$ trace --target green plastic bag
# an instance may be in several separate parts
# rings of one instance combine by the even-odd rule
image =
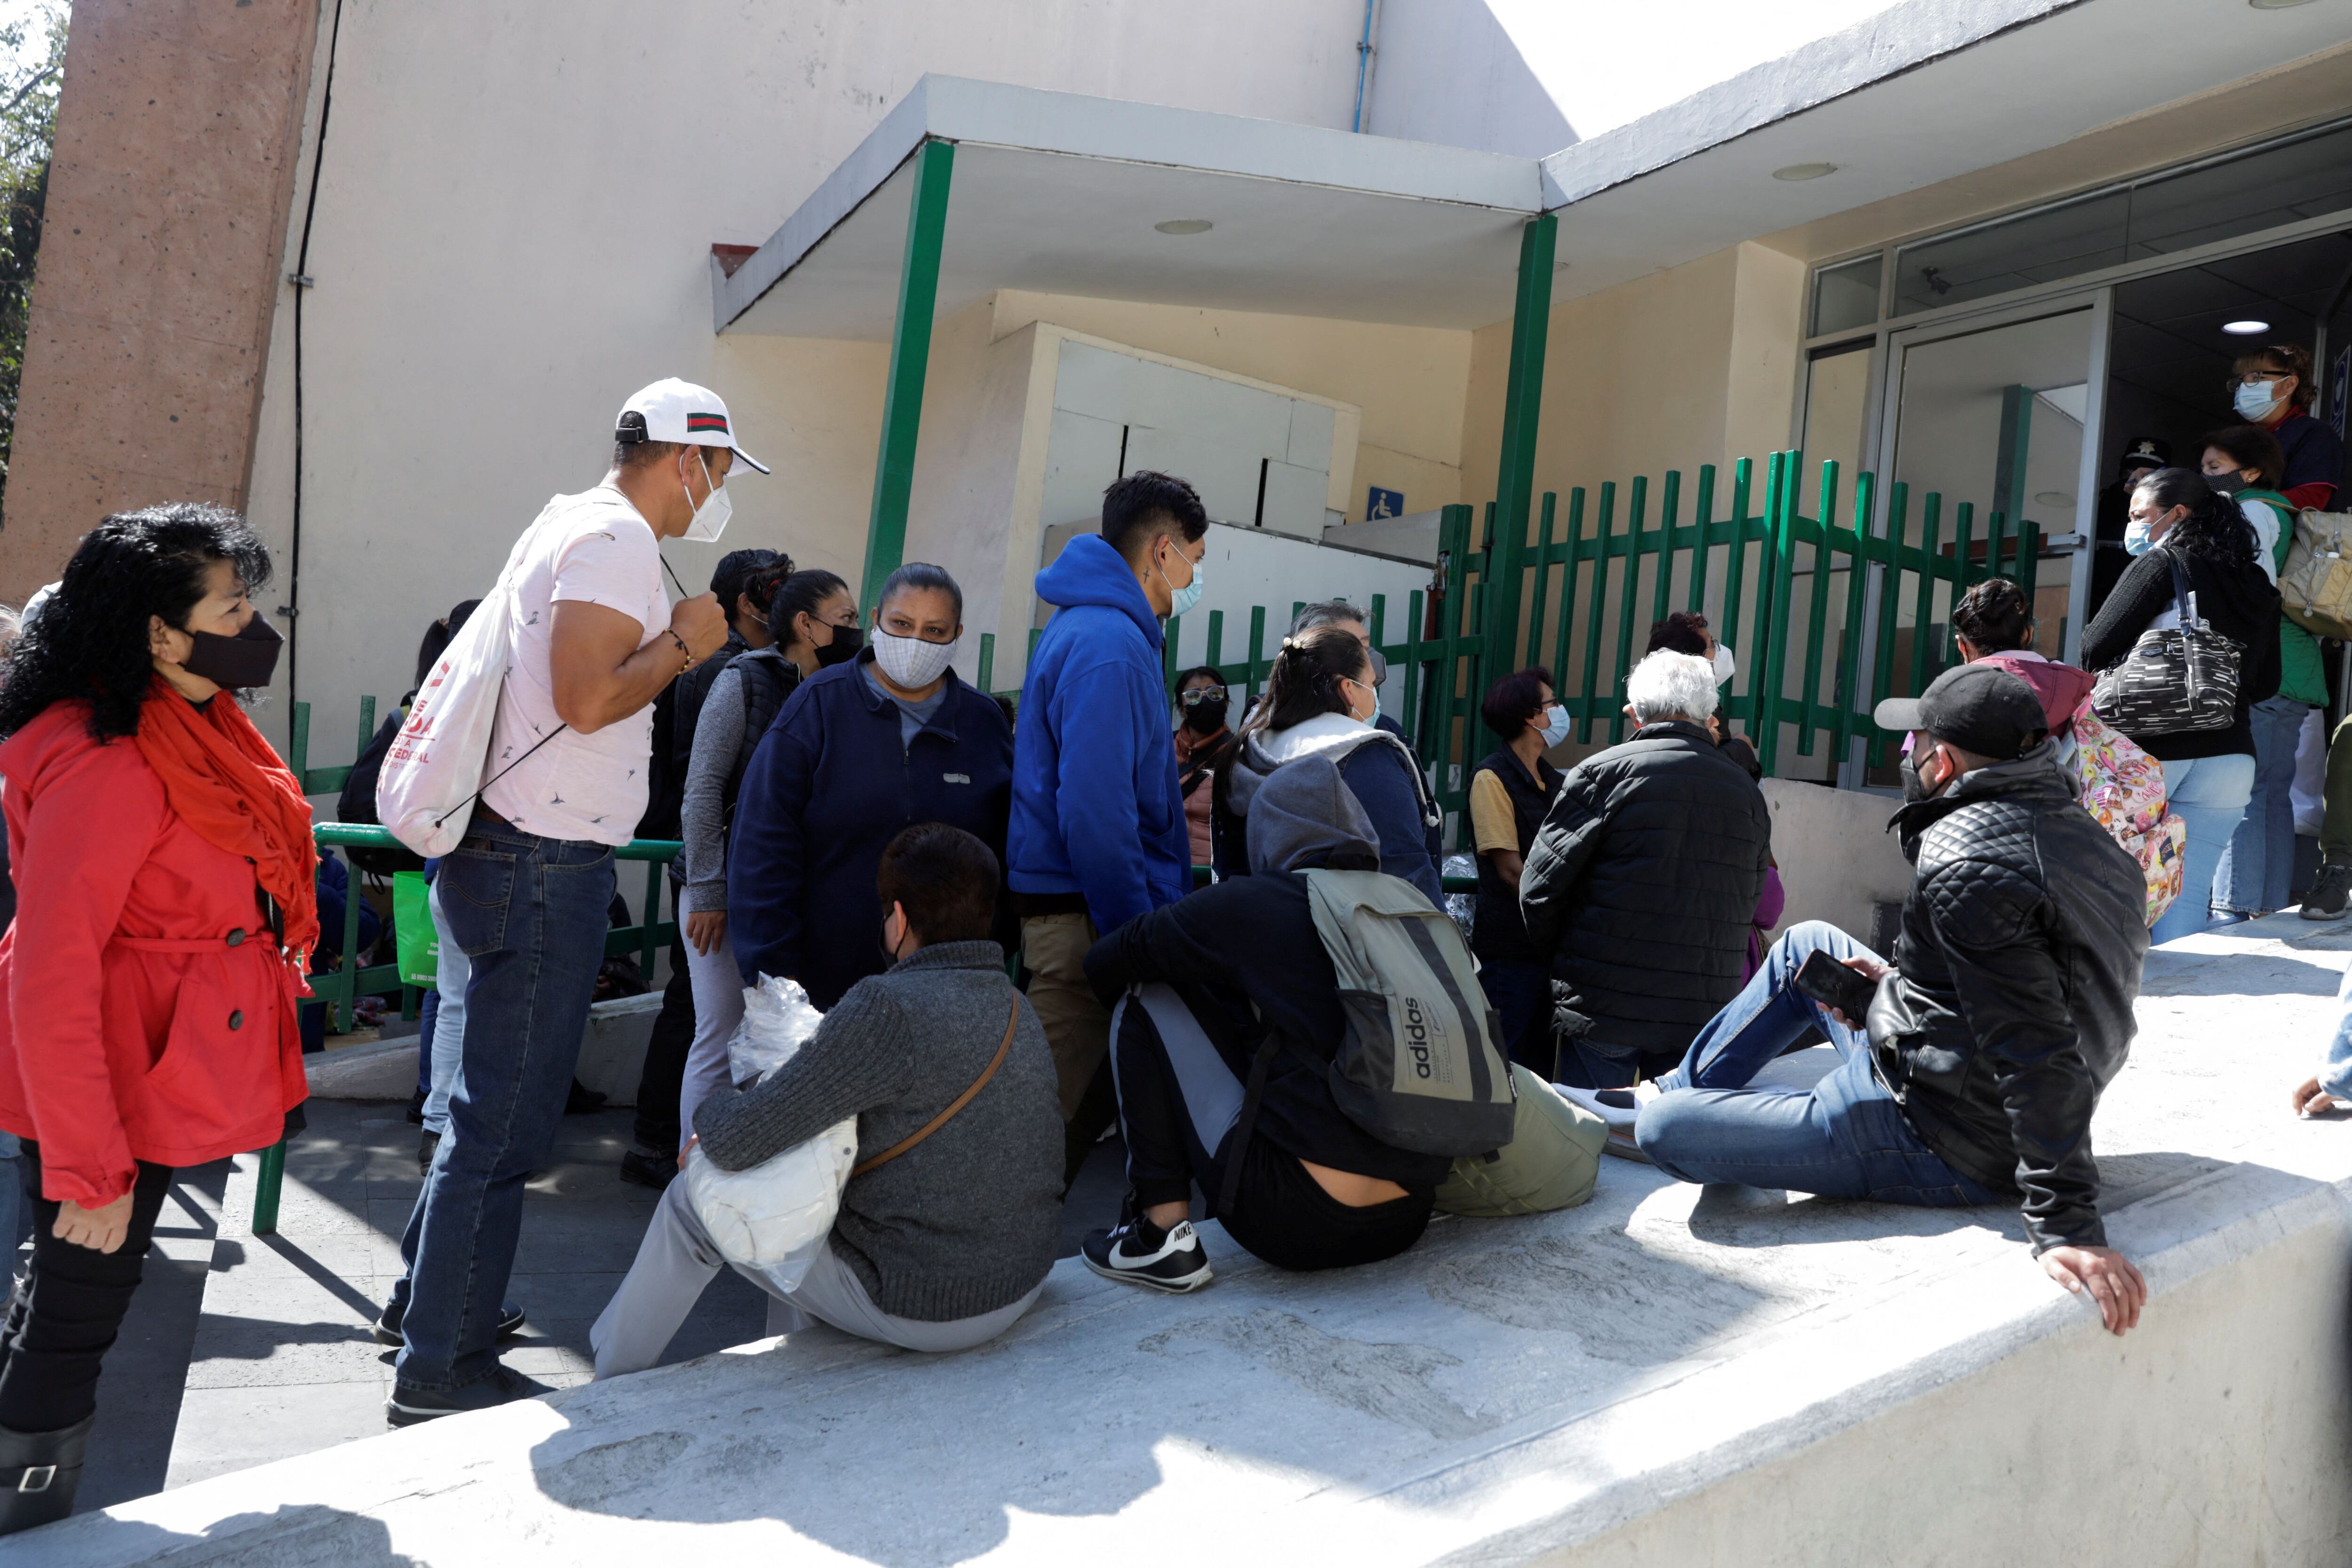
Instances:
[[[420,988],[434,987],[437,972],[438,936],[429,910],[429,883],[422,871],[403,871],[394,873],[394,908],[397,942],[397,965],[403,984]]]

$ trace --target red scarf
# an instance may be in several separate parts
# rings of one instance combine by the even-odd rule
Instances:
[[[206,842],[253,862],[257,882],[282,912],[284,945],[299,977],[319,936],[316,889],[317,858],[309,807],[296,780],[233,696],[223,694],[200,711],[159,674],[141,709],[135,741],[144,758],[161,778],[170,808]]]

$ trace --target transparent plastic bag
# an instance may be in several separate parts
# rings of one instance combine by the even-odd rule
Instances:
[[[784,1064],[815,1031],[823,1019],[799,983],[792,979],[762,975],[758,987],[745,988],[743,1017],[728,1046],[731,1078],[738,1084],[764,1078]]]

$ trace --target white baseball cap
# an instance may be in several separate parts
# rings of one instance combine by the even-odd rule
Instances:
[[[615,439],[625,444],[646,440],[729,448],[736,458],[761,475],[770,474],[770,468],[738,447],[726,404],[713,391],[674,378],[665,378],[640,390],[626,401],[616,421]]]

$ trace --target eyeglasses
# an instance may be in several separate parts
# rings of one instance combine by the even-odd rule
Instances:
[[[1204,703],[1221,703],[1228,701],[1228,689],[1222,685],[1183,691],[1178,697],[1179,706],[1188,709],[1196,707]]]

